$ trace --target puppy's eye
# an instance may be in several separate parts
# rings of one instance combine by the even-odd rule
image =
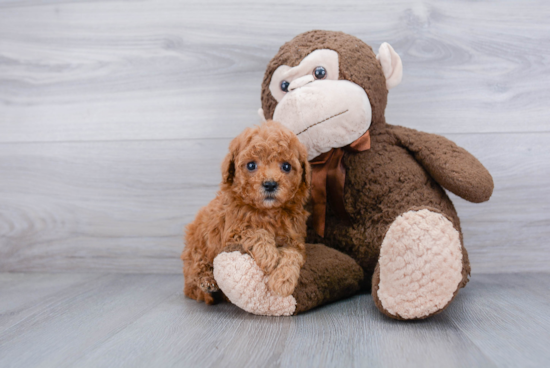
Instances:
[[[288,92],[288,88],[290,84],[289,82],[285,80],[286,81],[282,81],[280,86],[282,91],[284,92]]]
[[[256,170],[257,166],[257,164],[256,163],[252,161],[252,162],[247,163],[247,169],[251,172]]]
[[[314,69],[314,74],[315,78],[320,80],[326,78],[326,70],[324,67],[320,66],[319,66]]]
[[[288,162],[284,162],[281,166],[281,167],[283,171],[288,173],[290,172],[292,167],[291,166]]]

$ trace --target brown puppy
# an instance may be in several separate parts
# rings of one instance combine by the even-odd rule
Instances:
[[[300,270],[305,261],[305,249],[306,221],[308,214],[303,207],[308,198],[310,181],[310,169],[305,148],[290,130],[275,122],[270,121],[256,127],[248,128],[230,143],[229,152],[222,164],[222,183],[215,199],[200,210],[194,221],[187,226],[185,240],[186,245],[181,256],[184,263],[183,269],[185,281],[184,292],[186,296],[210,304],[214,303],[213,293],[219,290],[213,275],[213,260],[226,246],[239,245],[252,256],[260,268],[269,276],[268,285],[272,292],[282,296],[291,295],[297,283]]]

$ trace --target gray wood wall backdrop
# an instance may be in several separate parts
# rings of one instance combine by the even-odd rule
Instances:
[[[279,46],[300,32],[315,29],[343,30],[361,38],[376,49],[384,40],[391,43],[404,61],[403,83],[389,93],[388,122],[444,135],[471,151],[491,170],[497,187],[490,202],[476,206],[453,196],[461,218],[474,272],[550,271],[550,1],[339,1],[311,0],[301,3],[290,1],[96,1],[0,1],[0,271],[85,271],[179,273],[183,226],[213,197],[220,179],[219,166],[231,138],[248,125],[256,124],[264,68]]]

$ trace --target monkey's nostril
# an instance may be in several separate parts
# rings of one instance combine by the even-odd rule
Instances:
[[[273,192],[277,189],[278,185],[278,183],[274,181],[265,181],[267,182],[263,182],[262,186],[263,186],[266,192]]]

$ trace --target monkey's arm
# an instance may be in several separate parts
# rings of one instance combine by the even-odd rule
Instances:
[[[418,131],[400,126],[394,126],[393,131],[400,144],[411,152],[415,158],[439,184],[453,193],[471,202],[478,203],[486,201],[491,197],[494,186],[492,177],[486,168],[471,154],[451,141],[441,136]]]

